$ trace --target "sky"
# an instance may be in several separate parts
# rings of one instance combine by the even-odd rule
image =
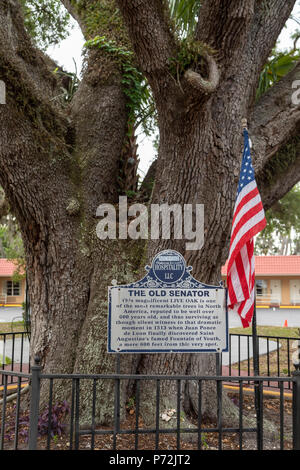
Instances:
[[[79,28],[75,20],[72,20],[72,28],[68,38],[61,42],[59,46],[51,47],[46,52],[61,66],[66,70],[70,72],[75,72],[74,59],[76,63],[78,74],[79,74],[82,68],[83,59],[82,54],[83,46],[85,41]],[[138,138],[140,163],[139,167],[139,171],[142,177],[146,172],[155,157],[155,150],[153,147],[151,140],[140,134]],[[293,12],[293,16],[299,20],[299,25],[295,20],[289,19],[279,38],[279,47],[282,51],[293,46],[293,42],[290,35],[297,29],[300,29],[300,1],[298,1]]]

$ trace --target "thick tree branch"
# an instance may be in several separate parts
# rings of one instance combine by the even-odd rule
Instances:
[[[250,133],[253,144],[252,152],[254,157],[256,176],[266,210],[270,208],[273,204],[287,193],[300,179],[300,105],[297,90],[293,87],[300,78],[300,61],[290,73],[278,82],[267,92],[262,96],[255,106],[250,121]]]
[[[118,4],[128,28],[131,40],[141,67],[144,72],[149,74],[160,73],[168,68],[170,58],[175,49],[175,41],[166,17],[167,13],[164,6],[164,3],[159,0],[117,0]]]
[[[300,141],[293,139],[274,157],[276,160],[272,166],[272,159],[269,165],[266,166],[263,171],[260,172],[257,178],[257,182],[261,195],[265,211],[271,207],[286,194],[300,181]]]
[[[254,102],[258,82],[261,71],[266,62],[269,55],[295,4],[295,0],[268,0],[264,1],[222,0],[215,1],[207,0],[201,6],[196,34],[197,39],[206,43],[217,51],[218,62],[221,78],[225,91],[234,81],[237,95],[242,89],[245,102],[245,112],[251,108]]]
[[[170,59],[176,56],[176,52],[178,47],[169,23],[169,13],[166,8],[166,4],[160,0],[116,0],[118,4],[128,29],[129,37],[136,55],[139,66],[147,78],[152,88],[153,93],[157,103],[161,100],[166,104],[169,96],[172,102],[180,90],[174,78],[170,73]]]
[[[292,87],[300,78],[300,61],[290,73],[277,83],[266,93],[261,97],[254,108],[250,121],[250,130],[253,142],[253,150],[255,157],[255,161],[256,171],[260,172],[268,162],[290,138],[299,135],[300,127],[300,105],[299,100],[295,94],[296,90]]]
[[[256,0],[255,5],[255,13],[250,36],[248,40],[248,53],[257,65],[258,74],[260,73],[270,54],[296,3],[296,0],[268,0],[263,2],[260,0]]]
[[[65,191],[68,189],[69,170],[62,160],[62,157],[69,158],[69,148],[66,140],[67,136],[68,121],[60,106],[53,98],[59,93],[57,80],[52,72],[53,62],[35,48],[25,30],[20,3],[14,0],[0,0],[0,79],[6,83],[6,104],[0,105],[0,181],[12,210],[17,215],[19,223],[31,231],[33,239],[33,221],[44,218],[43,210],[46,205],[39,192],[41,185],[37,182],[43,180],[42,189],[48,186],[50,195],[54,180],[56,185],[60,179],[53,177],[55,165],[60,167],[58,171]],[[37,237],[38,231],[38,223],[35,228]],[[38,215],[37,207],[42,210]]]
[[[220,59],[227,62],[229,58],[238,53],[243,49],[246,42],[254,13],[255,0],[247,0],[247,3],[243,0],[205,0],[200,9],[198,23],[196,31],[196,38],[214,48],[219,54]]]
[[[1,113],[3,118],[11,105],[26,115],[27,120],[30,114],[33,119],[33,113],[37,119],[35,125],[39,122],[47,129],[51,123],[61,127],[66,125],[66,121],[54,98],[60,93],[58,80],[53,73],[55,66],[53,61],[34,47],[24,28],[23,19],[20,4],[15,0],[0,0],[0,79],[4,81],[6,86],[7,104],[1,108]]]

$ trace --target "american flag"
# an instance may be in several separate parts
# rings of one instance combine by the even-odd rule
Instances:
[[[254,236],[260,232],[266,225],[266,219],[260,195],[256,184],[254,171],[251,158],[248,131],[244,128],[244,149],[241,169],[234,211],[232,226],[230,248],[227,267],[228,307],[237,313],[240,317],[244,328],[248,327],[251,322],[254,310],[255,294],[255,275]]]

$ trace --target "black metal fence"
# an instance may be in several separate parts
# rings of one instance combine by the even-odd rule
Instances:
[[[292,357],[297,345],[299,344],[299,338],[292,337],[258,336],[259,361],[258,362],[259,371],[258,375],[269,377],[290,377],[294,368]],[[0,368],[11,371],[20,372],[30,372],[29,331],[21,331],[23,332],[0,333]],[[250,376],[254,375],[253,369],[252,336],[248,334],[229,334],[229,351],[226,364],[225,375],[231,376],[238,375],[246,375]],[[278,384],[272,381],[268,381],[268,386],[278,388]],[[12,375],[9,379],[11,383],[17,379]],[[285,387],[291,388],[291,383],[287,380]],[[0,377],[0,386],[2,383],[4,377]]]
[[[30,364],[29,341],[29,333],[25,331],[18,332],[0,333],[0,369],[15,372],[30,372]],[[17,382],[17,379],[13,374],[9,378],[9,383]],[[0,385],[3,385],[4,376],[0,376]]]
[[[299,350],[299,337],[286,337],[270,336],[258,336],[258,375],[268,377],[290,377],[294,369],[293,358],[293,354]],[[253,362],[252,339],[252,335],[246,334],[229,334],[229,341],[228,366],[228,375],[245,375],[252,376],[254,367]],[[277,383],[273,381],[266,382],[270,388],[278,387]],[[286,380],[285,387],[291,389],[291,382]]]
[[[271,448],[300,450],[300,372],[296,370],[290,378],[275,377],[268,379],[279,387],[278,407],[276,413],[276,436],[272,435],[271,441],[267,439],[269,431],[265,429],[266,400],[263,377],[197,376],[126,375],[122,374],[101,375],[71,374],[42,374],[41,367],[36,363],[29,374],[0,371],[3,381],[1,400],[0,450],[7,449],[56,449],[57,439],[63,426],[58,417],[68,416],[68,424],[64,434],[64,446],[70,450],[87,449],[123,450],[127,448],[139,450],[147,445],[153,450],[171,449],[225,449],[231,436],[234,449],[258,449]],[[113,424],[109,426],[97,426],[96,407],[99,394],[97,387],[99,381],[113,385],[114,401]],[[182,385],[191,382],[196,389],[199,412],[191,427],[182,422]],[[177,391],[176,404],[171,426],[165,426],[162,420],[162,386],[165,381],[173,382]],[[154,414],[152,427],[146,427],[140,420],[144,404],[140,391],[145,381],[153,381],[155,392],[153,398]],[[120,391],[123,383],[129,381],[135,382],[135,396],[134,413],[131,421],[124,424],[121,418],[122,403]],[[202,411],[203,390],[208,382],[214,385],[217,397],[215,422],[208,422],[203,418]],[[230,384],[237,413],[235,424],[229,427],[224,426],[224,397],[222,389]],[[82,427],[81,408],[86,397],[82,391],[82,385],[87,381],[91,384],[92,396],[89,422]],[[70,404],[65,403],[58,405],[54,400],[54,385],[58,382],[70,385]],[[25,416],[21,410],[22,392],[22,382],[25,378],[31,384],[29,413]],[[292,409],[286,410],[286,393],[283,385],[285,380],[291,384],[292,396]],[[9,397],[9,381],[12,376],[16,377],[16,386],[13,403]],[[48,390],[48,404],[40,404],[41,386],[46,386]],[[253,400],[253,422],[247,414],[249,408],[249,400]],[[253,387],[253,394],[248,395],[243,386],[250,383]],[[172,442],[164,443],[165,438],[173,438]],[[187,435],[193,443],[187,444]],[[149,439],[145,445],[145,438]]]

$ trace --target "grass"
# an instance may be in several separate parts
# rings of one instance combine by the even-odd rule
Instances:
[[[296,337],[294,338],[300,337],[299,331],[300,329],[297,327],[287,327],[267,326],[257,326],[257,336],[263,336],[286,337]],[[233,334],[237,334],[252,335],[252,327],[246,328],[232,328],[228,331]]]
[[[293,353],[297,350],[297,344],[295,345],[292,340],[282,339],[283,338],[300,338],[300,328],[265,326],[257,326],[257,334],[262,337],[267,336],[271,336],[270,341],[278,341],[281,347],[273,352],[270,352],[268,358],[267,354],[259,356],[259,369],[260,375],[281,376],[287,376],[289,371],[293,371],[294,369],[292,358]],[[242,328],[233,328],[229,330],[231,334],[252,335],[252,327],[244,329]],[[240,363],[240,371],[248,371],[248,362],[247,360]],[[238,368],[238,364],[234,364],[231,368]],[[251,359],[250,366],[252,369],[253,363]]]
[[[3,360],[3,356],[4,355],[0,354],[0,365],[7,365],[11,364],[12,361],[11,360],[9,357],[5,356],[5,360]]]

